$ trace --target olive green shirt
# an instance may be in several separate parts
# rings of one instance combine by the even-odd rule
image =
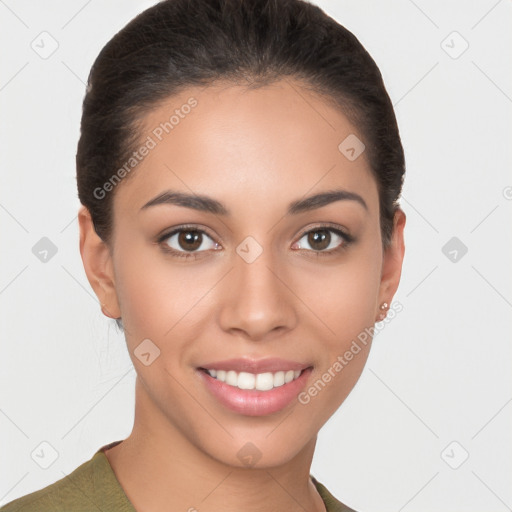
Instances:
[[[91,459],[83,463],[67,476],[43,488],[13,500],[0,508],[0,512],[137,512],[125,494],[103,450],[113,447],[121,441],[116,441],[100,448]],[[327,512],[354,512],[331,495],[327,489],[310,474],[312,480],[324,502]]]

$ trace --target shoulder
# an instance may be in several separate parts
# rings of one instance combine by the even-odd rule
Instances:
[[[40,512],[53,511],[63,511],[73,505],[73,510],[82,510],[75,507],[84,501],[78,489],[83,488],[84,480],[90,479],[92,467],[92,458],[78,467],[71,473],[65,477],[43,488],[18,498],[12,501],[0,508],[0,512],[27,512],[36,511]]]
[[[129,512],[133,510],[128,507],[124,496],[119,496],[120,490],[112,479],[113,475],[108,469],[108,461],[103,453],[97,451],[93,457],[79,466],[67,476],[43,488],[13,500],[0,508],[0,512],[88,512],[102,510],[121,510]]]
[[[327,512],[357,512],[342,503],[333,496],[324,485],[319,482],[310,474],[311,479],[313,482],[324,502],[325,506]]]

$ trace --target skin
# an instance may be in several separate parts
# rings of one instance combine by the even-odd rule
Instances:
[[[305,406],[295,401],[278,413],[257,417],[235,413],[218,404],[196,375],[196,367],[204,363],[236,357],[260,358],[279,357],[314,365],[307,386],[313,384],[350,346],[354,338],[377,321],[382,301],[390,304],[398,286],[403,262],[405,214],[400,209],[396,212],[392,245],[382,250],[377,186],[364,153],[351,162],[337,148],[350,133],[365,139],[340,111],[291,80],[283,80],[255,91],[231,85],[191,88],[161,104],[146,117],[141,140],[193,95],[199,104],[160,142],[115,191],[112,247],[107,246],[96,234],[86,207],[79,209],[80,249],[88,280],[109,316],[123,318],[128,349],[137,373],[135,419],[131,436],[105,453],[121,485],[137,510],[166,511],[172,510],[231,511],[290,510],[325,511],[325,507],[309,476],[318,431],[348,396],[364,368],[371,342]],[[209,196],[223,203],[232,216],[217,215],[170,204],[139,210],[149,200],[168,189]],[[176,236],[158,245],[157,236],[186,223],[207,229],[197,259],[178,258],[163,252],[163,244],[186,253],[187,246],[179,245]],[[305,213],[285,215],[289,202],[338,187],[361,195],[369,209],[352,200],[337,201]],[[323,246],[303,234],[327,222],[347,230],[357,240],[335,255],[317,256]],[[248,235],[254,238],[264,250],[256,260],[248,264],[235,250]],[[160,356],[146,367],[133,352],[147,337],[160,349]],[[249,441],[262,453],[256,465],[248,468],[236,454]],[[346,242],[331,231],[330,250]]]

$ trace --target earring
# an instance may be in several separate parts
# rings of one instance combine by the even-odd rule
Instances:
[[[386,302],[385,302],[381,304],[380,308],[382,311],[379,315],[378,320],[381,321],[385,318],[387,314],[386,311],[389,307],[388,303]]]

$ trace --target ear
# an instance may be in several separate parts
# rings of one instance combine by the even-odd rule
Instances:
[[[102,305],[102,312],[107,316],[113,318],[117,318],[121,317],[115,285],[112,259],[110,249],[107,245],[98,235],[95,230],[89,210],[83,204],[79,210],[78,217],[80,233],[80,251],[85,271],[90,284]]]
[[[394,221],[394,226],[391,244],[385,249],[383,257],[381,276],[381,282],[379,292],[379,300],[377,306],[376,319],[381,314],[380,305],[385,302],[391,304],[393,296],[394,296],[398,287],[400,280],[405,249],[403,233],[406,221],[406,215],[400,208],[395,212]]]

